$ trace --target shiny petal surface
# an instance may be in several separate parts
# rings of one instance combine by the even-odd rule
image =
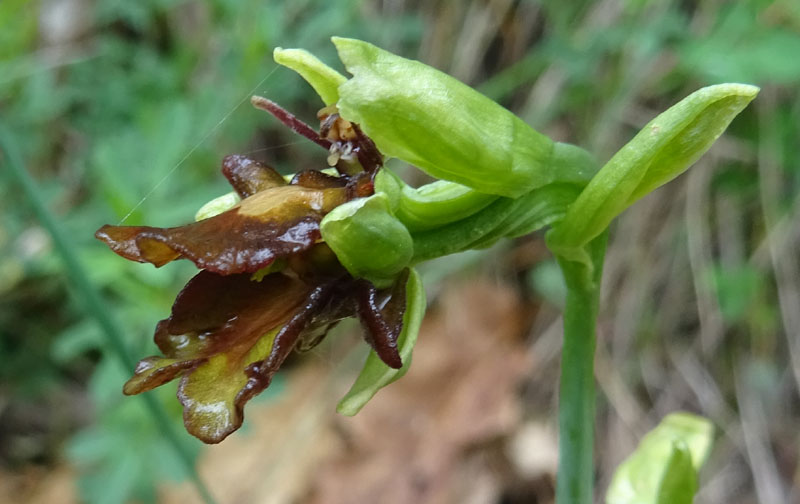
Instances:
[[[154,339],[165,356],[147,358],[140,362],[133,377],[124,387],[125,394],[134,394],[149,390],[183,374],[177,395],[184,406],[184,421],[188,431],[208,444],[219,442],[242,424],[244,404],[254,395],[245,393],[250,379],[245,370],[254,362],[263,361],[272,353],[275,336],[303,308],[314,289],[303,281],[278,273],[271,274],[258,281],[251,280],[249,274],[220,276],[203,270],[192,279],[177,297],[170,317],[160,322]]]
[[[313,189],[323,189],[339,187],[344,187],[348,184],[346,178],[329,175],[317,170],[304,170],[297,173],[292,179],[291,184]]]
[[[398,349],[398,336],[402,333],[403,323],[403,318],[406,308],[406,286],[409,276],[409,269],[405,269],[390,288],[378,290],[369,282],[363,279],[356,280],[355,295],[358,306],[357,313],[364,329],[364,338],[385,364],[394,369],[400,369],[403,365]]]
[[[182,378],[178,390],[178,397],[184,408],[184,425],[189,433],[207,443],[218,443],[241,426],[244,419],[244,406],[250,396],[240,394],[248,387],[249,378],[245,373],[246,365],[264,358],[269,354],[277,329],[256,340],[246,353],[240,355],[235,351],[219,353],[212,356]]]
[[[200,268],[224,275],[258,271],[276,259],[306,250],[320,239],[319,222],[325,214],[346,200],[345,188],[313,189],[290,185],[262,190],[245,199],[236,207],[216,216],[188,225],[172,228],[159,228],[144,226],[104,226],[97,231],[96,237],[107,244],[113,251],[125,258],[140,262],[149,262],[158,267],[178,258],[188,258]]]
[[[222,172],[236,192],[244,199],[258,192],[274,187],[280,187],[286,185],[285,181],[279,173],[265,164],[242,155],[235,154],[226,156],[223,160],[222,167]]]

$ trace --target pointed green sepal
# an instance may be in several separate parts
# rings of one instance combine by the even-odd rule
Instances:
[[[273,53],[273,57],[276,63],[283,65],[297,72],[311,85],[326,105],[334,104],[339,100],[338,87],[345,82],[346,78],[334,69],[325,64],[309,52],[301,49],[288,49],[276,48]]]

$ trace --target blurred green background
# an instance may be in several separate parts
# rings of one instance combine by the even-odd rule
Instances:
[[[121,260],[92,237],[104,223],[171,225],[187,222],[203,203],[229,189],[217,170],[224,154],[244,153],[289,172],[324,164],[322,153],[247,104],[250,94],[265,95],[312,123],[320,103],[309,87],[289,70],[277,69],[270,56],[275,47],[303,47],[339,68],[329,37],[335,35],[360,38],[405,56],[422,60],[471,84],[553,138],[583,145],[605,160],[653,116],[700,86],[728,81],[758,84],[763,92],[691,172],[642,201],[617,222],[609,248],[599,354],[598,480],[601,488],[638,437],[669,411],[686,408],[711,418],[720,430],[697,502],[800,502],[800,400],[800,1],[680,1],[619,0],[559,2],[508,0],[185,1],[173,0],[1,0],[0,5],[0,133],[20,154],[44,201],[121,331],[131,357],[152,355],[151,333],[194,268],[181,263],[159,270]],[[30,199],[13,183],[6,158],[0,162],[0,502],[36,502],[54,474],[66,482],[57,502],[115,503],[169,501],[158,488],[193,477],[174,445],[183,445],[183,456],[204,457],[204,446],[183,433],[173,385],[152,394],[173,419],[173,443],[167,442],[145,401],[120,394],[128,374],[46,231],[31,211]],[[537,362],[518,397],[523,413],[506,434],[510,438],[533,417],[552,418],[558,346],[552,327],[561,288],[539,235],[432,265],[425,270],[434,306],[446,283],[486,277],[510,286],[530,313],[518,336]],[[548,490],[531,490],[518,471],[497,467],[501,489],[480,502],[549,502]],[[236,499],[208,484],[219,502],[271,502],[265,494]],[[266,395],[280,398],[291,372]],[[199,498],[190,490],[184,502]]]

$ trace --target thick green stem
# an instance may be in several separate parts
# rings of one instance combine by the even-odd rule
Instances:
[[[593,500],[593,484],[594,476],[593,455],[595,412],[594,357],[595,349],[595,329],[599,300],[603,261],[607,239],[607,231],[586,246],[593,266],[560,258],[559,263],[565,279],[568,291],[564,315],[564,338],[562,354],[559,403],[559,462],[557,478],[556,504],[591,504]]]

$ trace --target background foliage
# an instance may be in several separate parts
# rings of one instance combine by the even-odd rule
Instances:
[[[320,105],[310,89],[289,71],[276,70],[270,54],[276,46],[306,48],[330,63],[336,62],[330,35],[357,37],[437,67],[474,86],[553,138],[585,145],[604,160],[658,112],[700,86],[731,80],[757,84],[763,92],[708,155],[683,178],[643,200],[617,224],[609,250],[598,360],[600,489],[640,436],[667,413],[681,407],[707,416],[718,426],[718,438],[698,500],[704,502],[798,502],[800,351],[800,223],[800,98],[800,4],[793,0],[725,2],[622,0],[559,2],[484,0],[436,2],[353,0],[241,1],[3,0],[0,4],[0,120],[21,152],[46,201],[119,322],[132,355],[152,354],[151,333],[192,269],[186,263],[159,270],[122,261],[93,239],[93,231],[103,223],[174,225],[188,220],[202,203],[228,190],[217,168],[225,153],[246,153],[288,172],[320,165],[320,153],[246,105],[250,93],[263,94],[310,120]],[[46,234],[2,167],[0,219],[0,478],[69,465],[85,502],[154,501],[159,483],[188,477],[140,400],[123,398],[119,389],[129,373],[109,353],[108,342],[87,314]],[[549,328],[563,291],[538,236],[429,266],[427,279],[441,279],[467,264],[470,276],[488,272],[514,285],[533,313],[523,331],[538,367],[527,379],[525,402],[526,418],[551,408],[558,344]],[[180,412],[171,390],[161,390],[157,398],[179,423]],[[200,446],[189,438],[182,440],[197,454]]]

